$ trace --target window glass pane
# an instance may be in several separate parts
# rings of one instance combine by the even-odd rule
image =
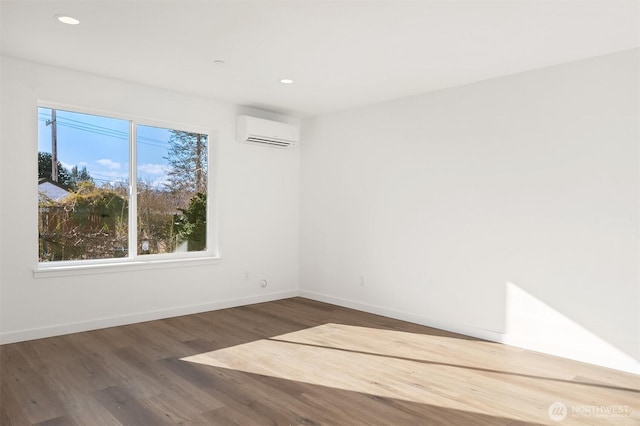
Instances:
[[[39,219],[39,258],[41,262],[122,257],[128,256],[128,205],[129,121],[46,108],[38,108],[38,175]]]
[[[141,255],[193,251],[202,251],[206,249],[207,176],[208,166],[207,148],[208,144],[207,135],[156,127],[138,125],[136,129],[137,135],[137,209],[138,242],[137,253]]]

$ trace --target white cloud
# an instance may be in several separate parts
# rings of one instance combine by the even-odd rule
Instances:
[[[66,169],[70,171],[74,166],[73,164],[67,163],[61,160],[59,160],[62,166]]]
[[[162,175],[166,174],[166,166],[161,164],[143,164],[138,166],[138,171],[144,173],[151,175]]]
[[[96,160],[96,163],[108,168],[108,169],[115,170],[120,169],[121,165],[119,162],[114,162],[113,160],[107,159],[98,159],[100,160]]]

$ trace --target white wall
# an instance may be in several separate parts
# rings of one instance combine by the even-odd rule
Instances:
[[[301,294],[309,297],[621,369],[640,372],[640,293],[638,276],[639,192],[638,49],[314,118],[303,121],[301,221]]]
[[[310,297],[622,369],[640,372],[640,291],[638,283],[639,186],[638,54],[636,50],[310,119],[303,122],[302,163],[302,194],[300,198],[300,150],[276,150],[235,143],[234,124],[236,114],[261,112],[125,82],[4,58],[0,70],[0,341],[8,342],[290,296],[298,293]],[[214,129],[218,135],[216,188],[219,206],[221,260],[217,264],[54,278],[33,278],[37,257],[36,110],[38,99]],[[263,291],[257,283],[264,276],[271,284]],[[299,250],[301,283],[298,288]]]
[[[7,342],[205,310],[257,301],[286,297],[297,294],[298,282],[300,150],[280,150],[235,143],[235,116],[247,113],[269,118],[288,119],[225,104],[148,87],[2,57],[1,68],[1,143],[0,174],[1,192],[0,339]],[[214,183],[219,209],[219,243],[222,259],[216,264],[50,278],[34,278],[33,271],[37,263],[37,109],[39,99],[89,109],[135,116],[211,129],[217,134],[217,150],[211,165],[217,168]],[[257,284],[262,277],[268,279],[269,285],[264,290]]]

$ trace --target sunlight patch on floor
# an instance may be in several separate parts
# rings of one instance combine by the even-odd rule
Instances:
[[[589,386],[568,382],[573,376],[570,372],[552,377],[548,374],[538,376],[542,367],[523,367],[523,350],[488,342],[329,323],[319,326],[253,342],[187,357],[182,360],[210,366],[224,368],[389,398],[526,421],[549,422],[547,407],[562,396],[572,395],[579,404],[589,398]],[[526,400],[520,397],[526,391],[531,397]],[[517,361],[513,354],[519,354]]]

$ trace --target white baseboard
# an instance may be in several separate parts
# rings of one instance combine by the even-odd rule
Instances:
[[[450,324],[430,318],[418,315],[390,309],[375,305],[367,304],[351,300],[339,298],[318,293],[301,290],[298,296],[357,310],[388,317],[418,324],[447,331],[477,338],[496,342],[500,342],[501,333],[485,329]]]
[[[5,344],[87,331],[110,327],[136,323],[204,312],[271,301],[298,296],[298,290],[296,290],[253,296],[212,302],[203,304],[187,306],[112,317],[102,318],[79,322],[62,324],[52,326],[0,333],[0,344]]]
[[[277,300],[289,298],[298,296],[322,302],[414,323],[451,332],[540,352],[636,374],[640,374],[640,363],[631,359],[627,361],[605,362],[598,362],[582,357],[576,357],[566,353],[540,350],[540,345],[536,342],[529,341],[489,330],[447,323],[422,316],[355,301],[303,290],[292,290],[281,292],[212,302],[208,303],[120,316],[103,318],[80,322],[61,324],[53,326],[0,333],[0,344],[5,344],[99,329],[204,312]]]
[[[322,302],[401,320],[468,336],[508,345],[560,357],[635,374],[640,374],[640,362],[628,357],[629,359],[603,360],[576,354],[568,350],[564,351],[560,350],[549,351],[539,342],[528,340],[519,336],[512,336],[489,330],[471,327],[466,325],[452,324],[417,315],[373,305],[304,290],[300,290],[299,296]]]

